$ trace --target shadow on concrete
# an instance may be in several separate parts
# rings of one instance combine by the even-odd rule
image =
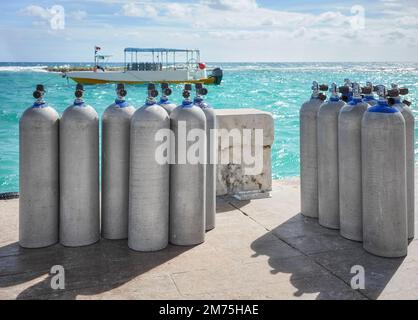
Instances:
[[[235,206],[235,201],[241,205],[244,206],[250,203],[250,201],[238,201],[234,198],[230,196],[218,196],[217,199],[216,210],[217,214],[220,214],[233,211],[238,209],[240,208]],[[231,204],[232,201],[234,201],[234,205]]]
[[[76,248],[67,248],[58,244],[47,248],[39,249],[25,249],[14,243],[0,248],[0,289],[24,284],[33,280],[34,284],[18,294],[17,299],[74,299],[79,295],[96,295],[114,289],[185,252],[193,247],[182,247],[169,245],[165,250],[152,253],[142,253],[133,251],[128,248],[126,240],[117,241],[103,240],[91,246]],[[51,290],[51,277],[49,273],[53,265],[62,265],[65,270],[65,280],[66,286],[64,290]]]
[[[291,274],[290,281],[295,288],[294,297],[301,297],[305,294],[317,294],[316,299],[377,299],[380,295],[401,265],[404,259],[390,259],[382,258],[369,254],[363,250],[361,243],[348,240],[341,237],[338,231],[324,228],[319,225],[316,219],[306,218],[302,214],[298,214],[253,242],[251,248],[255,252],[254,257],[262,255],[269,257],[268,262],[271,267],[271,274],[285,273]],[[363,266],[365,271],[365,290],[351,290],[351,279],[355,274],[351,272],[353,266]],[[275,247],[263,245],[272,235],[281,241]]]

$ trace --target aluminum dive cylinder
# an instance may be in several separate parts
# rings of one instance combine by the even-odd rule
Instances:
[[[363,101],[367,103],[372,107],[377,105],[378,104],[378,100],[375,98],[374,91],[374,87],[372,83],[371,82],[367,82],[365,87],[362,87]]]
[[[360,92],[360,87],[358,83],[353,83],[353,99],[345,106],[341,110],[339,115],[338,132],[339,179],[340,234],[345,238],[356,241],[362,241],[363,235],[362,226],[363,222],[362,217],[362,164],[361,141],[361,123],[364,114],[370,106],[370,105],[363,101]]]
[[[395,108],[389,106],[386,97],[386,90],[385,86],[379,86],[379,101],[378,105],[369,109],[365,114],[362,121],[362,145],[363,185],[363,246],[365,250],[375,255],[392,258],[405,256],[407,252],[408,241],[406,179],[406,163],[405,158],[406,152],[405,121],[401,113]]]
[[[196,84],[196,96],[194,99],[194,104],[200,107],[203,111],[206,117],[206,128],[207,150],[206,175],[206,232],[215,228],[216,208],[216,173],[217,151],[217,136],[216,131],[217,127],[216,114],[214,109],[204,101],[204,96],[207,95],[208,91],[202,84]]]
[[[123,84],[118,84],[116,89],[117,97],[114,103],[109,106],[104,112],[102,120],[102,215],[101,223],[102,227],[102,236],[107,239],[115,240],[128,238],[128,219],[129,197],[129,173],[130,151],[130,129],[131,119],[136,109],[125,101],[125,97],[127,93]]]
[[[406,165],[407,187],[407,201],[408,223],[408,238],[412,240],[415,236],[415,120],[413,112],[409,107],[410,103],[407,101],[401,101],[401,96],[408,94],[409,92],[407,88],[400,88],[396,85],[392,85],[392,90],[389,90],[388,94],[393,102],[393,107],[400,111],[403,116],[405,121],[406,139]]]
[[[314,218],[318,218],[318,167],[317,150],[318,146],[317,141],[317,118],[318,112],[326,97],[321,91],[328,91],[328,85],[320,85],[315,81],[312,86],[312,94],[311,99],[303,104],[300,110],[300,131],[301,177],[301,211],[304,216]]]
[[[174,134],[176,145],[172,161],[170,176],[170,240],[171,244],[188,246],[202,243],[205,239],[205,230],[206,220],[205,216],[206,173],[204,164],[206,161],[206,119],[205,114],[200,107],[196,106],[190,98],[191,85],[186,84],[183,93],[184,100],[181,105],[174,110],[170,116],[171,124],[171,129]]]
[[[36,100],[33,105],[24,112],[19,123],[19,158],[20,171],[19,229],[19,245],[26,248],[38,248],[50,246],[58,242],[59,230],[59,114],[43,100],[45,91],[43,85],[37,85],[33,95]]]
[[[318,126],[317,130],[318,134],[318,174],[319,224],[325,227],[333,229],[340,229],[339,200],[339,189],[338,150],[338,118],[340,110],[347,104],[339,98],[337,85],[333,83],[331,89],[332,95],[330,99],[320,107],[318,114]]]
[[[128,244],[131,249],[145,252],[162,250],[168,245],[169,233],[169,217],[170,157],[170,120],[166,111],[155,101],[158,94],[154,84],[149,84],[148,89],[148,97],[145,104],[134,113],[131,122],[131,140],[129,194],[129,211]],[[165,142],[161,142],[159,138],[161,134],[167,135]],[[159,151],[164,144],[167,148],[165,153]]]
[[[99,117],[95,110],[84,102],[83,97],[84,90],[82,85],[78,84],[75,92],[76,100],[64,111],[60,124],[60,241],[62,245],[72,247],[85,246],[97,242],[100,238],[99,171]]]
[[[169,100],[169,96],[172,94],[172,90],[169,88],[169,84],[167,83],[162,83],[161,85],[162,95],[160,100],[158,104],[164,108],[167,112],[170,115],[173,110],[178,106]]]

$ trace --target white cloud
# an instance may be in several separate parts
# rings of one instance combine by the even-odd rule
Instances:
[[[87,16],[87,12],[82,10],[75,10],[77,11],[73,11],[68,14],[68,17],[72,19],[80,21],[85,19]]]
[[[44,20],[48,20],[52,17],[52,13],[50,9],[41,7],[42,6],[34,5],[30,5],[21,10],[21,12],[22,14],[30,16],[37,17]]]
[[[135,17],[145,17],[154,18],[158,16],[158,11],[154,5],[148,4],[127,3],[122,6],[122,12],[121,10],[122,15],[126,16]]]
[[[204,0],[201,2],[211,8],[219,10],[230,10],[243,11],[252,10],[258,8],[258,4],[257,4],[256,0]]]

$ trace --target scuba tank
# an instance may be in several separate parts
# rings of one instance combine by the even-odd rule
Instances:
[[[90,106],[85,103],[83,99],[84,90],[82,85],[78,84],[75,92],[76,100],[63,113],[60,125],[60,242],[65,246],[73,247],[90,245],[100,240],[100,215],[99,192],[99,118],[97,112]]]
[[[168,245],[169,227],[169,185],[170,171],[169,162],[160,162],[158,158],[158,152],[161,142],[157,139],[157,135],[164,131],[168,132],[170,128],[170,121],[167,112],[155,101],[158,94],[154,84],[149,84],[148,89],[148,97],[145,104],[134,113],[131,122],[131,146],[130,159],[129,204],[128,244],[131,249],[138,251],[155,251],[163,249]]]
[[[363,101],[367,103],[372,107],[377,105],[378,104],[378,100],[377,100],[374,95],[375,89],[371,82],[367,82],[365,87],[362,87]]]
[[[401,257],[406,255],[408,243],[406,181],[406,164],[405,121],[401,113],[395,108],[389,106],[386,97],[386,89],[383,85],[378,87],[379,99],[378,105],[369,109],[364,115],[362,122],[362,141],[363,193],[363,245],[365,250],[373,254],[384,257]]]
[[[319,224],[327,228],[336,229],[340,229],[339,202],[339,181],[338,158],[338,118],[340,110],[347,104],[340,99],[338,92],[337,85],[333,82],[331,89],[332,94],[330,99],[320,107],[318,114],[318,124],[317,128],[318,136],[318,178]]]
[[[183,93],[184,101],[171,114],[171,129],[174,134],[176,145],[173,157],[174,164],[171,165],[170,176],[170,243],[177,245],[195,245],[204,242],[205,238],[206,220],[205,216],[206,204],[206,172],[205,168],[206,156],[206,118],[205,114],[200,107],[196,106],[190,98],[190,92],[192,88],[191,84],[186,84]],[[199,159],[192,159],[198,161],[191,161],[189,151],[196,147],[197,144],[199,148]],[[198,142],[185,138],[194,133],[199,133],[200,134]]]
[[[43,100],[45,92],[43,85],[37,85],[33,95],[36,100],[33,105],[24,112],[19,123],[19,186],[20,190],[19,211],[19,245],[26,248],[39,248],[49,246],[58,242],[59,228],[59,114]]]
[[[312,86],[312,94],[311,99],[302,105],[300,111],[300,131],[301,177],[301,211],[304,216],[314,218],[318,218],[318,169],[317,150],[318,146],[317,141],[317,116],[320,106],[323,104],[326,97],[321,91],[328,91],[328,85],[320,85],[315,81]]]
[[[177,107],[177,105],[169,101],[169,97],[172,93],[172,91],[169,87],[168,83],[162,83],[161,85],[162,93],[161,100],[160,98],[159,105],[161,106],[166,110],[169,115],[170,115],[173,110]]]
[[[362,241],[363,236],[362,225],[362,165],[361,142],[361,123],[364,114],[370,106],[361,97],[359,84],[353,83],[353,98],[350,103],[342,108],[340,112],[338,126],[338,145],[339,167],[339,182],[340,232],[343,237],[351,240]]]
[[[408,88],[398,88],[397,84],[392,84],[392,90],[388,90],[390,105],[400,111],[405,120],[406,140],[406,164],[407,186],[407,201],[408,223],[408,238],[413,239],[415,235],[415,120],[414,115],[410,107],[411,103],[405,100],[402,102],[400,97],[409,93]]]
[[[104,112],[102,122],[102,217],[101,221],[102,225],[102,234],[105,239],[126,239],[128,236],[128,215],[129,193],[130,124],[135,108],[125,101],[125,97],[127,93],[123,84],[118,84],[116,90],[117,97],[114,103],[109,106]]]
[[[201,108],[206,117],[206,126],[207,148],[206,177],[206,232],[215,228],[216,206],[216,170],[217,148],[217,137],[216,132],[217,124],[215,110],[205,102],[203,97],[209,92],[202,84],[196,84],[196,96],[194,100],[194,104]]]

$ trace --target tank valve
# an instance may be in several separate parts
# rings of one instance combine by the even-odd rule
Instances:
[[[77,84],[75,93],[75,97],[78,99],[81,99],[82,98],[84,93],[84,89],[83,85],[79,84]]]
[[[124,84],[118,84],[116,90],[116,94],[117,92],[118,99],[123,100],[126,95],[127,95],[127,90],[126,92]]]
[[[161,84],[162,94],[166,97],[167,97],[171,95],[172,94],[172,90],[169,88],[169,84],[167,83],[163,83]]]
[[[409,107],[413,104],[411,102],[407,100],[403,100],[402,103],[407,106]]]
[[[360,85],[357,83],[353,83],[353,97],[359,99],[361,98],[361,92]]]
[[[370,95],[373,93],[373,89],[372,85],[371,87],[366,85],[366,87],[362,87],[361,89],[361,93],[365,95]]]
[[[381,101],[386,101],[387,94],[387,90],[385,86],[383,85],[378,85],[377,87],[376,85],[376,90],[378,94],[380,102]]]
[[[204,96],[208,94],[208,92],[207,88],[204,88],[202,83],[197,83],[195,86],[196,92],[198,96]]]
[[[149,84],[148,87],[148,99],[154,101],[156,97],[157,97],[159,93],[155,88],[155,84]]]
[[[38,86],[37,84],[35,91],[33,93],[33,97],[38,100],[41,100],[43,97],[45,93],[44,86],[40,84]]]
[[[339,90],[336,83],[332,83],[331,88],[330,86],[330,90],[332,98],[332,99],[337,100],[339,100],[339,94],[338,96]]]
[[[189,99],[190,97],[190,92],[192,89],[192,85],[190,84],[186,84],[184,87],[183,93],[183,97],[186,99]]]

